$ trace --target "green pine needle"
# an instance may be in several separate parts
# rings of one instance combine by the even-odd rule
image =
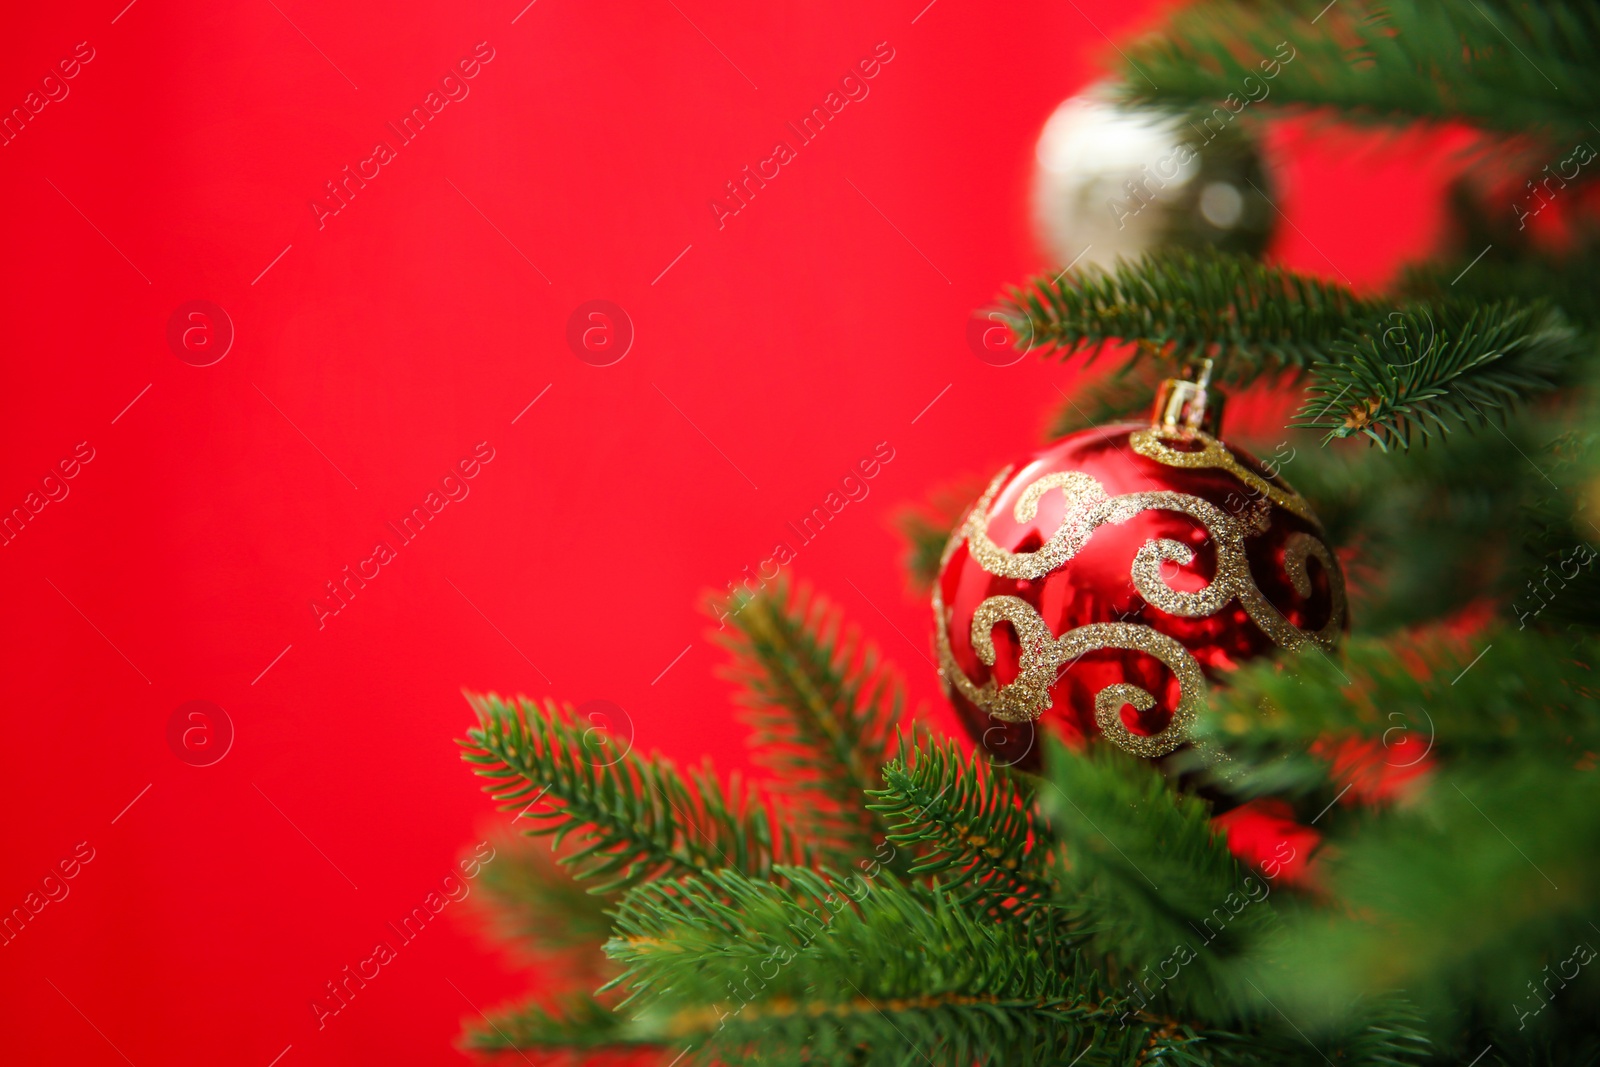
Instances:
[[[589,744],[586,727],[570,708],[548,700],[543,706],[521,697],[512,705],[494,695],[469,695],[480,724],[468,732],[463,758],[488,782],[484,788],[499,805],[534,824],[526,833],[553,836],[553,847],[575,834],[581,847],[561,859],[577,879],[599,879],[590,893],[614,893],[656,877],[671,877],[725,866],[763,875],[786,847],[765,808],[753,795],[726,794],[710,770],[684,776],[666,759],[627,754],[618,759],[606,748]]]
[[[1329,1064],[1391,1067],[1440,1062],[1433,1056],[1436,1050],[1426,1031],[1426,1021],[1413,1003],[1398,994],[1351,1000],[1335,1025],[1316,1025],[1307,1020],[1288,1020],[1288,1025],[1265,1030],[1210,1035],[1217,1064],[1232,1067],[1282,1067],[1288,1063],[1305,1067],[1325,1067]],[[1272,1010],[1272,997],[1263,992],[1259,998],[1264,1008],[1282,1022],[1285,1018]]]
[[[997,916],[1025,915],[1050,902],[1055,890],[1049,873],[1048,840],[1034,824],[1032,790],[1002,768],[988,767],[977,753],[964,757],[955,741],[914,743],[903,738],[898,757],[882,769],[886,787],[869,793],[876,802],[867,806],[890,821],[889,843],[916,856],[911,874],[938,876],[960,903]]]
[[[1455,300],[1477,305],[1510,300],[1526,305],[1545,300],[1559,308],[1570,321],[1591,332],[1600,326],[1600,289],[1594,282],[1600,275],[1600,233],[1583,233],[1572,249],[1556,256],[1525,240],[1518,242],[1516,229],[1508,225],[1502,230],[1489,230],[1472,251],[1438,262],[1411,266],[1404,272],[1398,290],[1411,300],[1438,302]],[[1474,200],[1462,209],[1483,213],[1485,206]]]
[[[1440,1033],[1452,1033],[1473,1013],[1509,1034],[1550,1031],[1564,1013],[1587,1013],[1600,989],[1594,963],[1563,965],[1580,945],[1600,947],[1592,906],[1600,887],[1600,806],[1595,805],[1595,773],[1574,770],[1570,763],[1520,753],[1475,768],[1440,767],[1429,775],[1421,794],[1328,853],[1323,879],[1335,909],[1303,909],[1287,923],[1283,939],[1261,958],[1258,983],[1284,1011],[1313,1025],[1337,1017],[1343,1004],[1370,990],[1404,988]],[[1566,978],[1544,982],[1558,971]]]
[[[930,591],[938,575],[941,557],[952,532],[984,489],[985,481],[978,478],[965,478],[935,487],[920,504],[903,508],[895,516],[895,523],[906,543],[905,563],[910,586],[918,595]]]
[[[1241,1007],[1251,999],[1234,963],[1274,927],[1271,881],[1243,869],[1211,826],[1208,804],[1176,791],[1152,765],[1103,744],[1075,752],[1050,736],[1046,756],[1047,775],[1039,795],[1040,805],[1068,857],[1060,896],[1093,932],[1092,945],[1106,960],[1115,981],[1178,1010],[1196,1012],[1219,1022],[1241,1019]]]
[[[1161,31],[1123,49],[1128,98],[1189,111],[1199,106],[1222,127],[1248,107],[1336,108],[1342,117],[1407,123],[1418,119],[1466,122],[1515,134],[1540,131],[1562,140],[1591,137],[1589,123],[1600,110],[1600,72],[1592,60],[1600,49],[1600,11],[1582,0],[1389,0],[1381,4],[1351,0],[1264,4],[1248,0],[1207,0],[1179,10]]]
[[[593,997],[571,993],[554,1006],[531,1003],[515,1009],[497,1011],[485,1017],[483,1023],[470,1025],[462,1037],[465,1048],[483,1052],[518,1050],[603,1052],[608,1051],[623,1052],[651,1047],[666,1048],[669,1038],[630,1021]]]
[[[1134,359],[1153,358],[1172,375],[1195,358],[1220,358],[1219,381],[1245,382],[1274,371],[1302,369],[1325,357],[1326,345],[1349,330],[1363,328],[1378,320],[1378,307],[1354,296],[1342,286],[1237,255],[1211,251],[1164,248],[1108,271],[1096,268],[1052,278],[1042,275],[1008,294],[1005,313],[1020,344],[1050,349],[1065,357],[1084,351],[1093,355],[1112,343],[1136,344]]]
[[[1183,1027],[1136,1012],[1109,994],[1092,969],[1057,941],[1034,942],[1015,924],[998,925],[974,916],[941,890],[903,885],[886,874],[872,880],[785,868],[783,887],[728,872],[639,887],[624,898],[608,953],[626,969],[618,984],[630,991],[627,1007],[645,1024],[697,1045],[705,1062],[897,1064],[1048,1063],[1082,1057],[1079,1065],[1142,1062],[1204,1063],[1197,1035]]]
[[[1332,803],[1339,790],[1329,771],[1333,743],[1351,739],[1368,742],[1368,775],[1397,775],[1429,758],[1456,766],[1490,766],[1514,748],[1521,756],[1574,764],[1588,751],[1600,751],[1600,690],[1596,689],[1594,666],[1600,659],[1600,644],[1591,639],[1557,642],[1537,631],[1506,628],[1486,632],[1469,642],[1440,629],[1350,640],[1333,658],[1313,649],[1240,668],[1212,695],[1209,710],[1196,725],[1194,737],[1203,748],[1228,752],[1226,789],[1238,796],[1270,795],[1303,797],[1307,819]]]
[[[1550,480],[1535,483],[1540,495],[1524,509],[1524,554],[1528,563],[1511,583],[1509,613],[1520,629],[1532,626],[1547,630],[1564,627],[1591,632],[1600,631],[1600,546],[1600,495],[1591,488],[1600,485],[1600,433],[1587,429],[1575,429],[1556,438],[1540,454],[1537,462]],[[1592,417],[1579,423],[1593,424]]]
[[[1507,409],[1555,386],[1568,362],[1591,349],[1559,312],[1547,307],[1516,307],[1501,303],[1470,309],[1448,304],[1436,311],[1418,307],[1394,314],[1386,330],[1332,343],[1328,360],[1315,365],[1306,398],[1292,425],[1326,431],[1325,441],[1360,434],[1384,450],[1409,448],[1415,434],[1425,442],[1459,427],[1480,427],[1504,420]]]
[[[904,704],[903,685],[874,645],[843,624],[842,615],[822,597],[782,581],[772,589],[726,606],[733,632],[722,641],[734,656],[727,676],[741,688],[740,702],[752,727],[752,759],[775,774],[777,792],[789,803],[797,832],[824,862],[847,866],[872,853],[884,831],[883,823],[862,806],[862,794],[882,785],[880,769]]]
[[[482,910],[497,941],[508,942],[538,960],[557,958],[562,966],[593,974],[600,957],[597,950],[611,931],[606,900],[587,892],[551,851],[520,837],[496,842],[496,862],[483,866],[479,879]]]

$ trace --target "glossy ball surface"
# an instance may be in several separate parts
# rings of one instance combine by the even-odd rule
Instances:
[[[1202,432],[1152,428],[1142,423],[1090,429],[1070,435],[999,475],[971,510],[946,548],[933,598],[943,686],[970,732],[998,761],[1031,769],[1039,764],[1039,728],[1051,728],[1071,744],[1100,737],[1143,756],[1158,757],[1182,745],[1195,716],[1202,713],[1206,679],[1275,647],[1333,646],[1346,626],[1343,576],[1313,512],[1274,469]]]
[[[1109,87],[1100,84],[1062,103],[1047,121],[1037,142],[1032,194],[1034,227],[1040,244],[1059,266],[1074,262],[1108,268],[1158,247],[1211,247],[1259,255],[1272,239],[1277,215],[1270,198],[1274,185],[1258,145],[1240,124],[1224,121],[1200,129],[1158,109],[1118,103]]]

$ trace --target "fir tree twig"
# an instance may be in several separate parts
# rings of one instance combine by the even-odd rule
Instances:
[[[585,729],[569,708],[548,700],[542,707],[522,697],[513,705],[494,695],[468,695],[479,716],[479,727],[469,730],[463,757],[488,782],[484,788],[503,810],[521,809],[518,818],[532,821],[531,835],[552,835],[556,846],[571,833],[579,836],[582,848],[561,858],[578,879],[602,879],[590,892],[613,893],[656,877],[669,877],[727,867],[759,875],[769,871],[784,847],[766,810],[753,795],[728,797],[709,770],[686,776],[661,757],[642,758],[630,752],[619,759],[603,758],[585,740]]]
[[[895,516],[895,523],[907,543],[906,566],[910,587],[919,594],[929,591],[938,574],[940,560],[951,534],[972,504],[982,493],[985,482],[975,476],[936,487],[921,504],[901,509]]]
[[[1539,4],[1506,0],[1390,0],[1382,4],[1345,0],[1339,3],[1262,4],[1251,0],[1209,0],[1181,9],[1164,29],[1126,48],[1125,86],[1130,99],[1189,109],[1201,104],[1224,125],[1239,105],[1224,110],[1228,98],[1258,100],[1268,107],[1337,108],[1342,117],[1388,121],[1457,120],[1519,134],[1535,129],[1563,138],[1590,136],[1588,123],[1600,108],[1600,77],[1592,61],[1600,46],[1600,11],[1580,0],[1543,0]]]
[[[728,615],[735,632],[723,642],[734,655],[727,675],[742,688],[740,701],[753,728],[752,756],[776,775],[776,790],[791,804],[798,831],[823,861],[846,867],[871,856],[884,831],[883,823],[862,805],[863,793],[881,786],[880,771],[891,735],[902,713],[904,698],[900,681],[875,647],[843,623],[842,614],[821,597],[785,582],[743,601]]]
[[[1093,933],[1092,946],[1106,961],[1114,982],[1183,1011],[1196,1012],[1215,1021],[1238,1021],[1251,1000],[1235,963],[1271,929],[1275,918],[1267,882],[1243,869],[1211,825],[1208,806],[1195,797],[1176,792],[1153,766],[1103,745],[1075,752],[1052,737],[1047,738],[1046,774],[1039,803],[1068,856],[1060,895]],[[1175,980],[1163,972],[1170,966],[1179,972]]]
[[[564,969],[575,970],[587,977],[598,978],[599,949],[611,932],[606,900],[586,891],[560,863],[559,856],[540,843],[509,835],[497,843],[497,862],[484,866],[479,878],[480,907],[492,935],[543,961],[558,957]]]
[[[1515,307],[1504,303],[1468,310],[1459,305],[1445,305],[1436,312],[1424,307],[1401,311],[1386,330],[1332,343],[1330,360],[1316,364],[1304,403],[1291,425],[1326,431],[1326,440],[1362,434],[1383,450],[1409,448],[1414,434],[1426,441],[1460,426],[1482,426],[1503,417],[1506,409],[1556,385],[1566,364],[1587,348],[1558,311],[1547,307]]]
[[[1251,664],[1236,671],[1212,695],[1210,709],[1197,723],[1193,736],[1244,760],[1302,751],[1321,739],[1358,736],[1393,747],[1407,740],[1406,752],[1395,755],[1395,762],[1413,759],[1410,743],[1455,763],[1497,760],[1514,744],[1519,752],[1575,761],[1586,751],[1600,747],[1600,688],[1593,666],[1600,661],[1600,645],[1586,638],[1566,647],[1535,631],[1509,628],[1490,630],[1470,642],[1438,630],[1348,640],[1336,659],[1304,651],[1279,661]],[[1471,676],[1473,686],[1457,684]]]
[[[1155,1062],[1189,1064],[1203,1063],[1198,1035],[1178,1025],[1140,1013],[1108,994],[1091,967],[1069,950],[1006,932],[1022,928],[978,920],[938,888],[907,887],[887,876],[868,882],[858,876],[840,881],[810,870],[782,869],[785,888],[729,872],[638,887],[624,898],[608,953],[626,968],[619,982],[630,990],[628,1006],[649,1022],[699,1046],[704,1062],[928,1064],[968,1067],[978,1059],[993,1063],[1049,1062],[1070,1048],[1082,1065]]]
[[[1514,753],[1489,765],[1444,769],[1429,780],[1421,796],[1346,839],[1326,860],[1323,878],[1336,909],[1300,909],[1286,924],[1283,937],[1255,961],[1262,967],[1257,981],[1282,1010],[1315,1025],[1337,1018],[1345,1005],[1373,989],[1404,988],[1439,1030],[1454,1033],[1474,1014],[1509,1036],[1546,1028],[1540,1016],[1550,1004],[1571,996],[1571,1009],[1600,989],[1600,983],[1579,958],[1568,972],[1561,964],[1577,947],[1600,944],[1592,922],[1592,902],[1600,884],[1600,810],[1594,803],[1594,774],[1530,753]],[[1552,1050],[1544,1063],[1576,1062]]]
[[[1055,889],[1049,874],[1048,841],[1032,818],[1033,793],[1003,768],[985,768],[977,753],[964,757],[955,742],[925,740],[919,745],[903,737],[898,756],[884,768],[885,788],[869,792],[875,802],[867,806],[890,820],[889,842],[908,849],[917,857],[911,874],[938,876],[960,904],[999,915],[1025,915],[1033,908],[1049,904]]]
[[[493,1012],[480,1024],[471,1024],[463,1035],[464,1047],[483,1052],[522,1050],[592,1052],[658,1047],[666,1048],[670,1040],[668,1035],[651,1031],[648,1027],[629,1020],[592,996],[569,994],[552,1007],[532,1002],[519,1008]]]
[[[1134,359],[1154,359],[1174,373],[1192,359],[1223,357],[1217,373],[1221,381],[1246,382],[1275,370],[1304,368],[1325,357],[1326,345],[1351,330],[1364,329],[1377,319],[1377,308],[1338,285],[1232,254],[1164,248],[1108,271],[1095,269],[1051,279],[1043,275],[1008,293],[1006,312],[1019,344],[1047,347],[1066,357],[1084,351],[1092,355],[1111,343],[1135,343]]]

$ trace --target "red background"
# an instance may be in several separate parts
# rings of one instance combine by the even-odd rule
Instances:
[[[697,601],[753,566],[880,441],[896,458],[788,569],[828,591],[906,670],[914,696],[946,725],[928,663],[927,606],[907,593],[889,514],[945,480],[990,472],[1037,444],[1047,412],[1075,374],[1057,364],[984,365],[964,341],[968,313],[1043,264],[1028,235],[1026,192],[1034,136],[1054,105],[1094,77],[1117,40],[1152,23],[1149,5],[1029,3],[1006,13],[962,0],[768,7],[694,0],[573,3],[331,5],[116,1],[21,10],[0,47],[0,106],[13,107],[81,40],[96,56],[0,155],[8,222],[0,508],[10,511],[82,440],[96,456],[0,555],[6,735],[0,770],[8,833],[0,859],[0,909],[10,911],[82,840],[96,857],[0,954],[0,1046],[11,1063],[270,1064],[451,1063],[461,1020],[529,985],[451,909],[319,1033],[307,1002],[432,889],[462,849],[497,821],[452,744],[471,721],[461,686],[618,702],[636,721],[639,747],[735,767],[743,743]],[[1417,167],[1417,143],[1366,145],[1305,131],[1274,136],[1287,224],[1275,252],[1291,263],[1370,285],[1437,236],[1439,168]],[[857,102],[720,231],[706,203],[885,40],[896,53]],[[470,489],[320,631],[309,603],[482,440],[496,451]],[[320,231],[309,203],[482,40],[496,51],[469,88]],[[625,307],[638,334],[628,357],[607,369],[580,363],[563,340],[571,310],[597,297]],[[176,359],[164,335],[174,308],[197,298],[225,307],[238,335],[225,360],[200,369]],[[166,743],[173,709],[196,698],[221,704],[237,730],[228,756],[209,768],[185,765]]]

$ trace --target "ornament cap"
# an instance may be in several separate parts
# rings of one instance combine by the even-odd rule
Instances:
[[[1208,358],[1200,361],[1188,370],[1185,377],[1165,379],[1158,389],[1151,417],[1153,426],[1184,431],[1202,431],[1213,436],[1219,436],[1224,402],[1224,396],[1210,385],[1214,361]]]

